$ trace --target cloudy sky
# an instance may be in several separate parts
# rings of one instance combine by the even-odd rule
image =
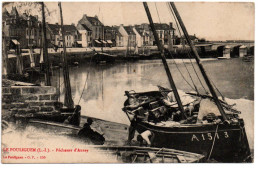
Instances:
[[[255,10],[254,3],[246,3],[224,2],[220,3],[212,2],[178,2],[176,5],[190,35],[191,34],[196,34],[196,36],[210,40],[254,40],[254,14]],[[112,2],[114,3],[106,2],[62,2],[64,23],[69,24],[73,23],[77,24],[77,21],[82,18],[83,14],[87,14],[89,16],[93,16],[97,15],[101,21],[106,25],[117,25],[122,24],[127,25],[131,25],[143,23],[148,23],[148,21],[142,2]],[[174,22],[169,9],[165,2],[150,2],[148,3],[154,22],[158,22],[165,23]],[[47,17],[47,21],[50,23],[60,22],[57,2],[47,2],[45,3],[51,14]],[[24,8],[28,9],[31,7],[25,7],[23,8],[19,8],[19,12],[23,12]],[[34,7],[31,12],[33,14],[38,14]],[[10,12],[11,5],[8,5],[7,8]]]

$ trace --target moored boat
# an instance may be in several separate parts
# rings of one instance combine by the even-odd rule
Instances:
[[[108,63],[112,63],[115,62],[115,58],[118,56],[114,55],[111,55],[106,53],[98,52],[99,53],[95,53],[92,59],[94,59],[92,60],[98,64]]]
[[[174,149],[165,148],[147,147],[136,146],[114,145],[116,144],[111,145],[107,145],[108,143],[103,144],[105,145],[85,145],[89,153],[96,153],[105,155],[111,158],[115,158],[118,162],[127,163],[188,163],[205,162],[205,156],[200,154],[193,153],[185,151],[181,151]],[[33,126],[38,129],[42,126],[45,132],[49,132],[53,133],[57,131],[59,135],[69,136],[73,139],[80,139],[77,134],[81,128],[80,127],[68,124],[53,122],[49,122],[38,120],[30,120],[28,126],[26,127]],[[102,163],[102,160],[98,162]],[[28,136],[31,137],[36,137],[34,136]]]
[[[190,40],[189,35],[176,7],[173,2],[168,3],[177,25],[179,24],[188,43],[204,80],[211,94],[208,94],[205,87],[206,95],[200,95],[194,82],[193,83],[196,94],[188,93],[181,96],[174,82],[166,60],[163,47],[159,40],[147,3],[144,2],[144,7],[146,11],[160,54],[172,90],[159,87],[160,91],[154,91],[138,93],[133,91],[126,91],[127,99],[124,105],[123,111],[127,114],[131,123],[128,140],[130,143],[134,136],[135,129],[147,144],[156,147],[164,147],[171,148],[198,153],[205,155],[207,159],[214,159],[220,162],[249,162],[252,160],[243,119],[239,117],[240,112],[224,101],[219,99],[215,90],[217,89],[223,98],[223,96],[208,77],[195,47],[192,41]],[[189,102],[185,101],[185,98],[188,98]]]
[[[173,149],[161,148],[148,147],[132,146],[90,146],[90,148],[94,148],[94,149],[90,151],[95,151],[99,153],[104,154],[115,156],[115,157],[119,162],[128,163],[191,163],[204,162],[205,159],[203,155],[181,151]]]
[[[62,55],[63,67],[64,86],[65,92],[64,103],[58,101],[54,103],[55,109],[54,111],[50,112],[44,112],[34,113],[31,117],[29,114],[28,118],[39,119],[53,121],[59,122],[63,122],[66,120],[71,124],[79,126],[80,122],[81,107],[78,105],[74,105],[73,99],[72,99],[70,82],[68,64],[66,54],[66,45],[64,42],[63,47],[63,51]],[[42,54],[43,58],[46,67],[45,75],[46,79],[46,85],[49,86],[51,85],[49,67],[50,67],[49,62],[47,46],[48,41],[47,40],[46,26],[45,17],[44,6],[44,2],[41,2],[42,10],[42,16],[43,42],[43,50]],[[61,24],[61,28],[62,39],[65,40],[65,36],[63,24],[63,20],[61,3],[59,3],[60,12]]]
[[[174,148],[180,150],[193,152],[205,155],[208,158],[212,158],[218,161],[225,162],[239,162],[251,160],[249,147],[244,125],[243,119],[239,118],[237,110],[233,109],[226,110],[230,123],[224,123],[221,116],[217,118],[222,120],[220,121],[215,120],[211,122],[205,121],[202,123],[197,123],[197,113],[194,112],[193,116],[188,117],[187,120],[181,121],[175,121],[169,118],[156,122],[149,120],[149,117],[145,117],[164,105],[163,101],[164,97],[160,91],[149,91],[151,92],[133,93],[133,91],[126,101],[123,109],[128,115],[131,120],[135,117],[136,122],[133,124],[135,129],[138,133],[142,133],[148,130],[152,132],[154,135],[152,146],[157,147],[161,147]],[[142,103],[133,109],[129,109],[129,97],[131,100],[133,96],[137,98],[137,102]],[[170,108],[166,111],[170,112]],[[155,107],[155,103],[158,105]]]

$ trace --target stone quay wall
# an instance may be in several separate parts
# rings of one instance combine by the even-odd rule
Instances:
[[[2,111],[7,111],[11,113],[11,115],[18,116],[23,116],[28,117],[32,116],[36,113],[41,113],[52,114],[52,112],[55,112],[55,108],[54,103],[58,101],[58,96],[56,88],[51,86],[10,86],[8,87],[2,87]]]

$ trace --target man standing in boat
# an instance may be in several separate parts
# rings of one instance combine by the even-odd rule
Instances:
[[[186,115],[191,116],[196,106],[199,105],[200,100],[197,100],[189,95],[181,91],[179,91],[179,95],[180,94],[183,106],[184,106]],[[178,109],[178,105],[175,97],[173,92],[169,92],[163,100],[164,104],[168,107],[173,110],[174,113],[173,114],[174,118],[173,119],[174,121],[178,121],[181,120],[181,113]]]
[[[140,144],[140,146],[144,146],[142,145],[149,147],[151,147],[153,143],[154,137],[154,133],[149,130],[147,130],[137,136],[137,140]]]

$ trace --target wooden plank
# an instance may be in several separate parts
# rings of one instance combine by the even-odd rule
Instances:
[[[147,152],[151,162],[154,163],[158,163],[159,161],[157,158],[156,154],[152,152]]]
[[[80,130],[81,128],[76,126],[72,126],[67,124],[61,123],[42,121],[34,120],[30,120],[29,123],[43,124],[46,125],[58,127],[66,128],[76,130]]]
[[[187,161],[184,156],[178,155],[177,156],[177,157],[180,163],[187,163]]]

